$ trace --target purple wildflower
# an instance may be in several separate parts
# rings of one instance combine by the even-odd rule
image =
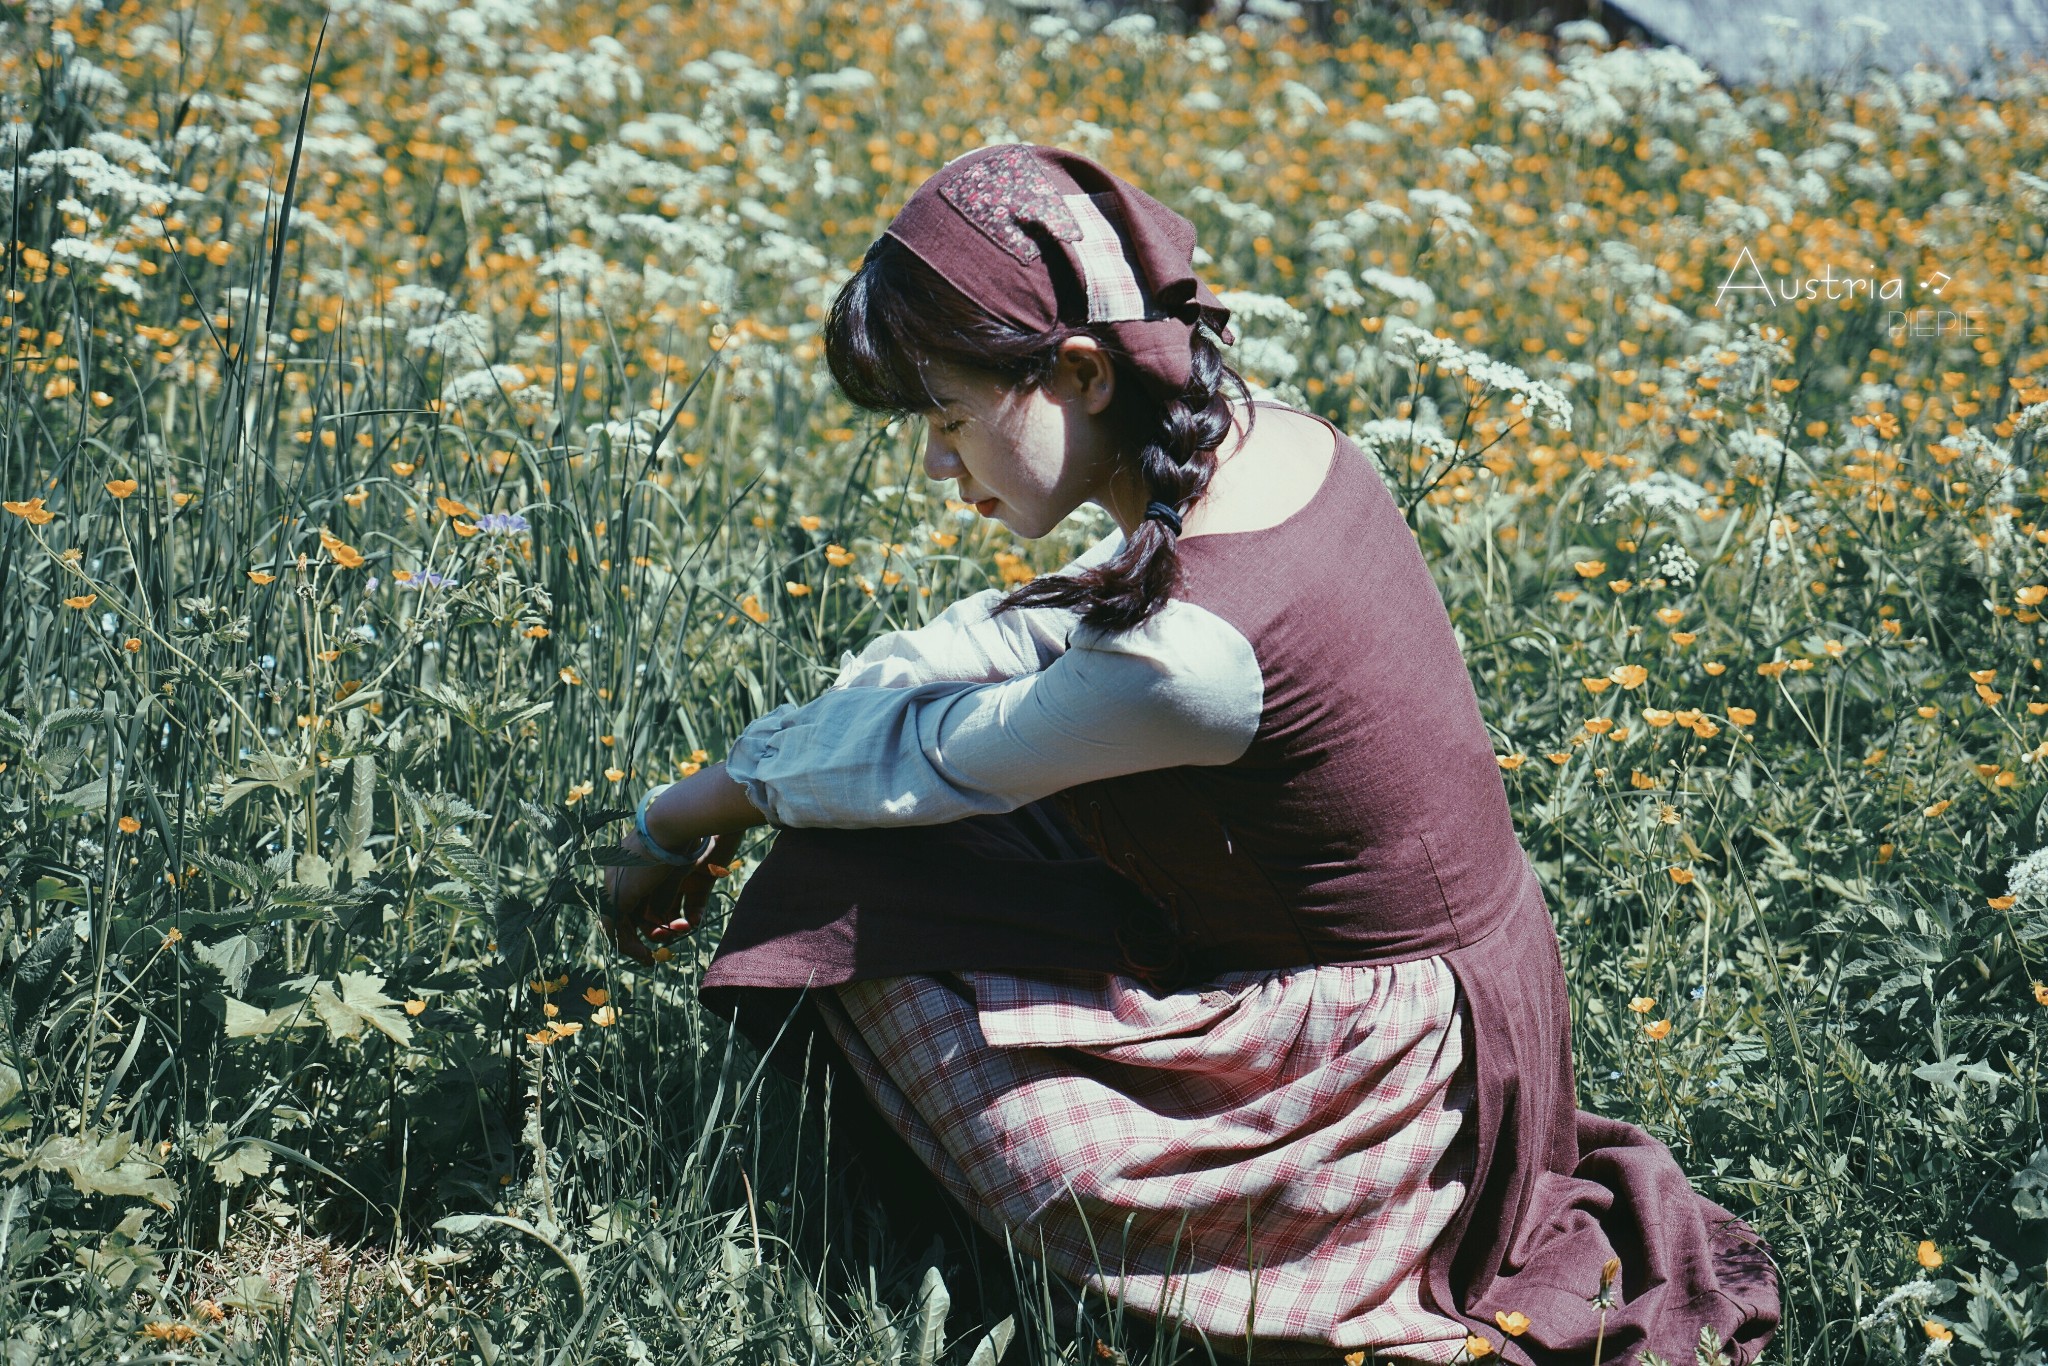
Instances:
[[[527,521],[521,514],[493,512],[477,518],[475,524],[478,530],[491,534],[510,535],[525,532],[530,529]]]

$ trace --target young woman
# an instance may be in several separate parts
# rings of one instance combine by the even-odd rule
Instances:
[[[728,758],[645,801],[632,847],[661,862],[613,872],[614,938],[634,956],[691,926],[740,831],[766,820],[781,832],[739,898],[701,997],[765,1044],[789,1018],[821,1031],[924,1166],[979,1226],[1061,1274],[1232,1354],[1333,1361],[1355,1351],[1439,1363],[1490,1352],[1523,1366],[1636,1359],[1646,1349],[1687,1364],[1704,1325],[1749,1364],[1776,1330],[1780,1298],[1768,1251],[1750,1228],[1692,1189],[1667,1149],[1636,1127],[1576,1111],[1565,980],[1549,910],[1518,840],[1474,691],[1418,546],[1363,451],[1322,418],[1252,402],[1216,349],[1229,315],[1192,273],[1189,223],[1088,159],[1052,148],[988,147],[948,164],[914,194],[835,302],[825,337],[833,375],[858,405],[927,421],[926,472],[1025,538],[1044,536],[1084,501],[1106,509],[1119,529],[1055,574],[963,599],[923,627],[878,637],[809,705],[781,705],[742,732]]]

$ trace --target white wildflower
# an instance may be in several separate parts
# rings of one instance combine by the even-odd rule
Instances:
[[[1388,121],[1397,123],[1406,122],[1432,127],[1441,121],[1441,116],[1437,103],[1425,95],[1416,95],[1387,106],[1382,112],[1382,116]]]
[[[510,365],[496,365],[463,372],[443,384],[442,397],[444,402],[451,405],[495,397],[502,392],[509,393],[526,385],[525,372],[518,367]]]
[[[807,77],[801,83],[804,90],[814,93],[841,95],[864,93],[878,88],[880,83],[873,73],[859,66],[851,66],[829,72],[817,73]]]
[[[1594,523],[1603,523],[1632,508],[1652,517],[1674,513],[1693,513],[1717,507],[1717,500],[1703,486],[1673,471],[1658,468],[1642,479],[1620,483],[1609,489],[1603,505],[1588,519]]]
[[[489,323],[477,314],[458,311],[436,322],[408,329],[405,341],[410,348],[432,351],[450,359],[474,362],[487,356],[491,333]]]
[[[1682,544],[1674,540],[1665,542],[1659,549],[1653,563],[1653,572],[1678,587],[1690,588],[1696,582],[1700,566]]]

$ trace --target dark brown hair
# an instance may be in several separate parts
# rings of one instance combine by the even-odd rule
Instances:
[[[1149,494],[1185,516],[1202,496],[1216,465],[1216,450],[1230,430],[1229,391],[1233,389],[1251,412],[1248,388],[1203,329],[1193,331],[1191,378],[1179,394],[1163,398],[1153,392],[1110,337],[1085,325],[1061,325],[1042,333],[1015,326],[986,313],[895,238],[883,235],[870,246],[859,269],[835,297],[824,329],[825,355],[834,378],[852,403],[872,411],[912,416],[939,406],[927,387],[922,364],[936,361],[987,374],[1014,388],[1036,388],[1051,380],[1062,341],[1077,334],[1094,337],[1111,358],[1117,383],[1109,412],[1127,453],[1134,450]],[[1158,518],[1143,519],[1116,557],[1091,569],[1037,577],[1000,598],[990,615],[1025,606],[1076,606],[1083,622],[1112,633],[1140,625],[1164,605],[1180,577],[1175,534]]]

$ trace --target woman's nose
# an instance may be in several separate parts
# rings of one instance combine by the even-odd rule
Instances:
[[[936,431],[928,432],[923,462],[926,475],[936,482],[958,477],[961,467],[956,452],[943,443]]]

